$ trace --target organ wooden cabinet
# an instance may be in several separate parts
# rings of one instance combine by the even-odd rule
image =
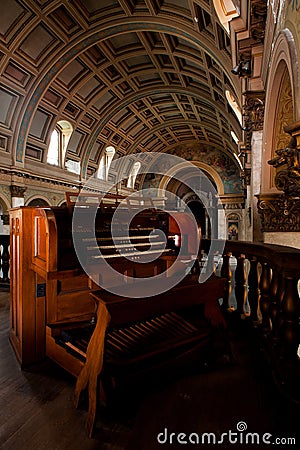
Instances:
[[[10,339],[18,359],[23,367],[43,357],[44,353],[45,340],[43,324],[45,320],[45,294],[41,295],[41,291],[37,292],[37,288],[39,279],[32,268],[33,244],[31,237],[33,212],[31,208],[23,209],[19,208],[12,211],[10,216],[11,238],[11,260],[10,269],[11,287],[10,291],[11,301],[11,307],[10,311],[11,317]]]
[[[22,368],[39,361],[47,355],[76,376],[83,365],[78,359],[57,344],[57,334],[62,325],[75,324],[87,324],[94,320],[96,306],[90,293],[99,288],[83,269],[77,257],[73,241],[74,234],[79,231],[72,229],[72,218],[74,214],[74,207],[69,205],[58,207],[20,207],[12,209],[10,213],[11,239],[11,320],[10,339]],[[166,212],[150,208],[134,216],[129,227],[129,236],[118,236],[117,241],[113,241],[109,231],[113,213],[115,209],[114,205],[102,205],[97,209],[95,223],[97,245],[101,250],[100,257],[98,250],[85,239],[85,250],[86,264],[101,277],[101,258],[105,259],[121,274],[128,277],[145,277],[162,272],[175,257],[174,238],[174,225],[172,221],[172,233],[169,229],[169,216]],[[160,236],[152,236],[150,252],[164,255],[156,259],[151,258],[147,264],[139,264],[139,252],[147,254],[149,247],[149,235],[153,229],[160,230],[166,237],[167,246],[163,250],[161,246],[166,242],[160,242]],[[78,214],[86,215],[91,210],[85,206]],[[187,218],[183,224],[188,234]],[[131,260],[125,258],[131,251]],[[90,231],[84,229],[83,237]],[[193,228],[191,235],[198,231]],[[189,226],[194,227],[192,220]],[[177,213],[179,217],[185,213]]]
[[[88,277],[78,265],[72,250],[65,247],[64,238],[60,241],[58,233],[59,224],[55,219],[54,209],[49,208],[22,207],[11,210],[10,214],[11,236],[11,322],[10,339],[21,366],[25,367],[44,358],[46,353],[46,324],[63,321],[84,320],[91,320],[94,313],[94,303],[90,297],[91,286]],[[67,228],[63,235],[68,233]]]
[[[10,213],[11,239],[11,319],[10,340],[22,368],[38,362],[47,356],[77,378],[74,398],[76,406],[82,391],[89,385],[89,409],[86,427],[89,437],[92,433],[96,414],[98,384],[102,398],[106,401],[117,387],[137,378],[143,379],[146,372],[175,369],[179,363],[184,367],[192,359],[197,363],[201,353],[213,352],[215,330],[225,326],[218,299],[223,296],[225,280],[213,276],[200,286],[197,275],[187,275],[197,257],[200,236],[195,220],[188,214],[177,212],[168,213],[151,207],[133,211],[130,204],[116,211],[121,205],[101,203],[100,207],[83,204],[75,209],[74,205],[55,207],[21,207],[12,209]],[[163,281],[165,289],[153,295],[153,278],[157,274]],[[114,269],[113,276],[106,269],[107,262]],[[114,292],[116,280],[122,280],[118,291]],[[136,290],[141,287],[142,295],[136,296]]]

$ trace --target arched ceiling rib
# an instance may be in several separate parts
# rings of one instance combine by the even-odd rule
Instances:
[[[29,157],[45,162],[47,147],[53,127],[58,120],[69,119],[75,129],[69,144],[67,157],[82,160],[84,169],[95,170],[106,145],[114,145],[119,155],[135,152],[165,151],[179,143],[195,141],[221,146],[226,153],[236,150],[230,134],[232,128],[239,135],[239,124],[226,100],[225,90],[229,89],[239,101],[239,80],[231,76],[230,40],[217,20],[212,0],[51,0],[4,0],[2,6],[6,12],[0,21],[0,66],[8,112],[0,131],[7,139],[7,151],[14,152],[16,161],[22,163]]]

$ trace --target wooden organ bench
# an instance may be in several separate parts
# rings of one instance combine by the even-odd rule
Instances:
[[[76,334],[68,333],[65,346],[71,345],[71,351],[75,352],[78,347],[85,364],[77,379],[75,394],[75,404],[77,407],[81,392],[88,387],[89,408],[86,426],[87,435],[91,436],[93,431],[97,407],[100,397],[106,404],[118,386],[131,386],[151,373],[158,379],[162,377],[164,371],[181,367],[192,362],[196,364],[210,352],[214,352],[215,335],[227,328],[218,301],[224,294],[224,279],[213,276],[201,285],[198,281],[198,276],[189,275],[169,291],[150,297],[136,298],[129,298],[137,287],[132,285],[124,289],[124,297],[102,290],[97,291],[91,294],[98,305],[96,325],[86,348],[82,342],[78,344]]]

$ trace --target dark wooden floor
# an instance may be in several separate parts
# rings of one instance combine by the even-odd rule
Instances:
[[[245,422],[248,432],[259,433],[260,437],[265,433],[272,433],[271,441],[276,438],[296,437],[296,445],[290,445],[286,448],[299,448],[300,438],[297,434],[300,418],[298,405],[290,402],[278,391],[273,382],[270,369],[266,363],[258,341],[253,333],[245,326],[233,330],[230,334],[233,361],[231,365],[221,362],[214,367],[170,380],[167,384],[151,388],[133,400],[124,399],[119,405],[117,413],[103,410],[97,420],[97,429],[93,439],[87,439],[84,430],[86,409],[74,409],[72,399],[75,380],[49,360],[29,371],[21,371],[16,360],[8,339],[9,327],[9,293],[0,293],[0,448],[4,450],[65,450],[69,449],[148,450],[163,448],[211,448],[217,446],[207,445],[160,444],[156,436],[166,428],[169,433],[197,433],[201,438],[201,433],[215,433],[219,439],[222,433],[237,431],[237,423]],[[264,446],[228,444],[219,444],[219,448],[263,448]],[[283,444],[277,445],[278,449],[285,448]]]

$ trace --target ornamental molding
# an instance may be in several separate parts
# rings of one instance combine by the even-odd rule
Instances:
[[[224,194],[219,196],[219,202],[218,209],[231,210],[240,210],[245,208],[245,197],[242,195],[228,195]]]
[[[257,208],[260,215],[262,232],[300,232],[300,197],[287,197],[283,194],[262,194],[257,196],[258,200]]]
[[[264,119],[265,103],[265,93],[262,91],[249,91],[244,93],[245,99],[243,107],[244,124],[244,128],[246,132],[260,131],[263,130]]]
[[[262,43],[264,42],[265,34],[265,29],[267,14],[267,0],[251,0],[251,7],[250,30],[250,34],[255,43],[259,42]]]
[[[28,181],[32,182],[35,184],[43,185],[43,186],[47,185],[51,185],[67,187],[76,187],[76,188],[80,187],[80,183],[76,180],[69,182],[43,176],[35,175],[28,172],[23,171],[14,169],[4,168],[0,168],[0,173],[6,181],[15,180],[17,183],[19,179],[21,183],[27,184]]]
[[[228,204],[225,204],[223,205],[225,210],[240,210],[244,208],[244,204],[242,203],[232,203]]]
[[[10,186],[11,196],[13,197],[20,198],[24,198],[27,188],[23,186],[13,185]]]
[[[275,178],[275,185],[277,189],[284,192],[285,196],[290,197],[296,197],[300,196],[300,124],[299,122],[291,126],[285,128],[285,132],[290,134],[291,137],[287,147],[278,149],[275,152],[275,157],[268,161],[268,164],[274,167],[276,171]]]

